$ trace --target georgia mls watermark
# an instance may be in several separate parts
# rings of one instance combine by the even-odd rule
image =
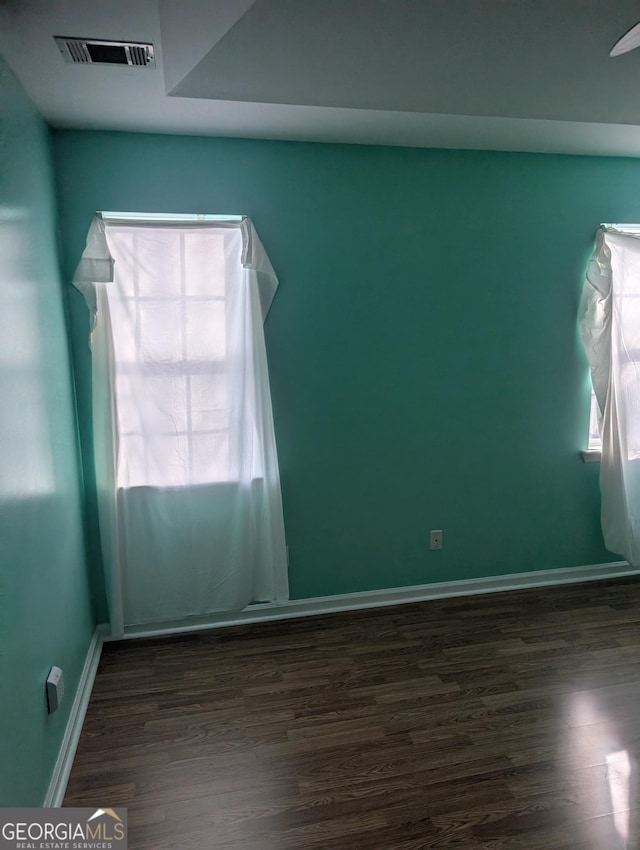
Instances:
[[[127,810],[123,808],[44,808],[0,808],[0,850],[127,850]]]

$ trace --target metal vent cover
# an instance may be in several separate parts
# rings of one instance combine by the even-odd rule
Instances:
[[[54,40],[65,61],[71,64],[101,64],[122,65],[138,67],[155,67],[155,57],[153,44],[132,42],[54,36]]]

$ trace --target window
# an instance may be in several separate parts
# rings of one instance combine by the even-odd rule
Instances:
[[[598,420],[597,402],[594,391],[592,389],[591,397],[589,431],[588,450],[590,452],[600,452],[602,449],[602,444]]]
[[[619,343],[621,354],[618,365],[617,398],[625,398],[624,405],[627,414],[626,423],[627,451],[629,459],[640,459],[640,405],[635,401],[638,369],[640,365],[640,348],[637,343],[638,336],[637,331],[640,314],[640,298],[636,285],[629,282],[640,277],[640,261],[634,252],[626,251],[623,255],[618,252],[611,260],[612,268],[619,279],[628,281],[624,288],[619,285],[616,295],[616,320],[623,342]],[[601,452],[602,444],[598,421],[597,402],[592,389],[590,416],[588,453]],[[640,224],[604,224],[600,227],[613,234],[618,233],[633,237],[633,241],[640,239]]]
[[[640,297],[635,286],[628,286],[623,289],[619,287],[616,296],[618,307],[616,314],[618,326],[625,341],[621,349],[624,353],[619,362],[618,397],[628,396],[624,404],[628,412],[634,411],[626,424],[628,444],[627,448],[629,459],[640,459],[640,406],[633,401],[637,394],[635,389],[638,368],[640,364],[640,347],[636,344],[638,321],[640,314]],[[585,460],[599,460],[602,449],[602,443],[598,420],[598,407],[594,391],[592,389],[591,398],[588,449],[582,453]],[[622,260],[621,255],[608,259],[609,276],[614,266],[616,275],[621,279],[631,279],[632,272],[636,278],[640,275],[640,262],[633,252],[626,251]],[[640,224],[601,224],[601,232],[631,236],[636,242],[640,237]]]
[[[196,228],[162,230],[160,239],[156,228],[109,225],[109,245],[115,261],[114,283],[106,289],[113,336],[119,444],[117,486],[180,486],[237,480],[229,449],[233,438],[230,418],[232,388],[229,381],[229,361],[233,348],[227,338],[227,322],[232,320],[228,289],[236,285],[241,268],[242,238],[240,229],[220,229],[214,233]]]

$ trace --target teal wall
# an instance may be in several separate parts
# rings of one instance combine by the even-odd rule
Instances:
[[[282,282],[266,325],[267,342],[294,598],[614,561],[603,545],[599,528],[598,465],[584,465],[577,452],[586,445],[589,401],[587,367],[577,337],[576,318],[581,282],[597,225],[602,221],[640,221],[640,161],[620,159],[312,144],[59,130],[53,137],[68,279],[80,254],[92,214],[99,209],[176,212],[244,213],[251,216]],[[86,452],[89,445],[90,398],[86,308],[74,292],[71,305],[81,424]],[[427,540],[430,528],[444,529],[444,550],[430,553]]]
[[[90,606],[83,538],[77,439],[68,347],[55,234],[55,219],[48,130],[0,58],[0,332],[0,693],[0,805],[40,806],[44,800],[94,626]],[[58,713],[48,716],[44,683],[52,664],[62,666],[66,681],[66,697]]]

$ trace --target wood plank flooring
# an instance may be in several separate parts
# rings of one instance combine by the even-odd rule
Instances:
[[[186,848],[261,850],[471,848],[615,850],[640,847],[640,579],[630,579],[445,600],[171,637],[106,644],[64,803],[68,806],[127,806],[131,850],[180,850]]]

